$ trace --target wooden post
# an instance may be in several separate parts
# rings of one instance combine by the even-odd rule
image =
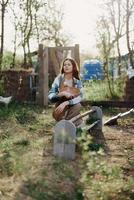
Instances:
[[[60,71],[60,66],[58,60],[56,56],[56,48],[50,48],[50,57],[53,67],[56,77],[59,73]]]
[[[75,58],[75,48],[73,46],[72,48],[70,48],[71,52],[71,56],[74,60]]]
[[[80,62],[79,49],[79,44],[75,44],[74,55],[74,57],[80,69]]]
[[[95,111],[92,115],[92,118],[98,121],[98,122],[95,127],[96,130],[98,130],[102,131],[102,118],[103,114],[102,113],[102,109],[101,108],[96,106],[92,106],[92,110],[96,110]]]
[[[44,50],[43,45],[44,44],[39,44],[39,82],[37,94],[37,103],[41,106],[47,106],[48,104],[48,50],[47,46]]]

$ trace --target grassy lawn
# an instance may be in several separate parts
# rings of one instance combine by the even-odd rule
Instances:
[[[111,79],[110,83],[113,94],[112,93],[112,97],[111,94],[110,94],[107,80],[102,80],[104,81],[98,80],[91,80],[83,82],[83,88],[84,98],[85,100],[98,101],[104,100],[117,99],[122,99],[124,94],[125,81],[123,80],[126,79],[122,77],[122,78],[114,80],[113,82]]]
[[[64,160],[56,158],[52,155],[52,128],[54,124],[51,115],[52,110],[48,108],[47,110],[43,110],[38,107],[33,106],[29,106],[19,105],[12,104],[8,109],[1,107],[0,110],[0,174],[0,198],[7,200],[10,199],[35,199],[39,200],[50,199],[77,199],[77,193],[79,193],[79,187],[77,184],[77,175],[78,171],[76,169],[77,164],[77,160],[68,162]]]
[[[89,135],[84,128],[81,135],[77,139],[76,159],[72,161],[69,161],[52,156],[53,148],[53,144],[52,129],[55,123],[51,116],[52,108],[42,109],[37,106],[21,105],[11,103],[8,109],[0,105],[0,199],[3,200],[84,200],[96,200],[100,199],[105,200],[127,200],[125,199],[131,200],[134,196],[134,182],[133,177],[134,173],[133,168],[134,162],[133,158],[134,148],[134,141],[132,138],[134,132],[133,129],[133,119],[131,118],[124,121],[120,120],[118,127],[104,127],[102,134]],[[108,112],[104,111],[104,119],[109,116]]]

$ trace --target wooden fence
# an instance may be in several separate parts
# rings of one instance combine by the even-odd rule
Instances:
[[[3,83],[5,95],[3,96],[13,96],[15,100],[17,100],[19,102],[29,101],[30,99],[31,92],[30,90],[29,79],[31,72],[30,70],[8,70],[6,71],[2,71],[0,75],[0,78],[3,79]]]

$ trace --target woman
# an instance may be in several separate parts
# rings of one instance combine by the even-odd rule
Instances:
[[[71,58],[66,58],[63,62],[60,70],[60,74],[56,77],[49,92],[49,93],[48,97],[51,102],[55,102],[55,109],[53,113],[53,117],[58,121],[62,119],[70,119],[75,116],[79,114],[81,106],[80,101],[81,103],[82,95],[82,86],[79,75],[79,69],[75,60]],[[79,120],[79,121],[74,122],[77,127],[81,122],[83,120]]]

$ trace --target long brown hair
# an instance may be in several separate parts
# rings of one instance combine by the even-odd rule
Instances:
[[[79,70],[77,62],[72,58],[66,58],[62,63],[60,70],[60,73],[63,74],[64,72],[64,65],[65,61],[68,61],[66,60],[70,61],[73,67],[73,74],[72,72],[73,76],[74,77],[79,80],[80,80]]]

